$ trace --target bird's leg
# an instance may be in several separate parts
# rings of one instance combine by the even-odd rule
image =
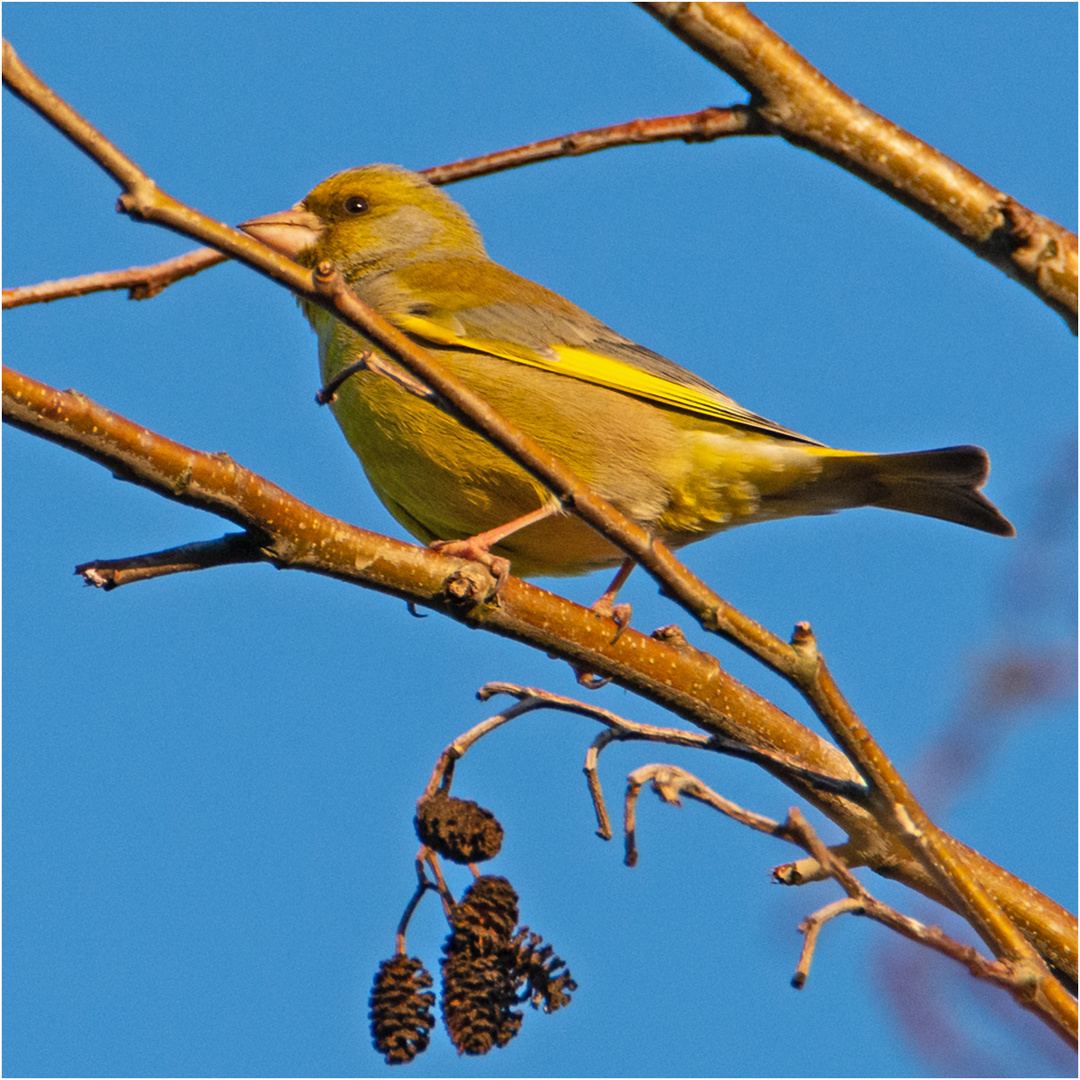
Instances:
[[[490,554],[490,548],[521,529],[561,512],[559,503],[549,504],[495,528],[468,538],[449,541],[434,541],[429,544],[430,548],[441,553],[477,561],[488,567],[497,580],[495,595],[503,588],[510,572],[510,560]]]
[[[615,576],[600,598],[591,606],[591,610],[599,615],[612,618],[619,627],[619,633],[628,626],[632,615],[632,608],[630,604],[614,604],[614,599],[618,592],[625,583],[636,564],[632,558],[626,558],[621,565]]]
[[[631,573],[636,563],[632,558],[626,557],[615,576],[601,597],[589,609],[601,617],[609,617],[615,622],[617,629],[611,644],[615,643],[629,625],[632,614],[631,604],[613,604],[614,598]],[[584,668],[574,667],[575,673],[578,683],[587,689],[600,689],[610,681],[610,677],[601,677]]]

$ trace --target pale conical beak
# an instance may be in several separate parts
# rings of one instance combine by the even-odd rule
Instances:
[[[273,249],[292,258],[296,257],[316,243],[326,228],[319,217],[304,208],[302,204],[298,204],[289,210],[249,220],[236,227]]]

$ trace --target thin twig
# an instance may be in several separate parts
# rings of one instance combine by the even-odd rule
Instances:
[[[436,853],[430,848],[425,846],[420,849],[416,859],[417,874],[422,880],[426,880],[423,869],[425,862],[429,867],[436,881],[430,886],[435,888],[441,899],[445,916],[449,920],[455,901],[453,896],[442,874]]]
[[[556,158],[578,156],[616,147],[679,140],[690,143],[713,141],[722,137],[772,134],[769,126],[762,123],[754,110],[742,104],[727,108],[711,107],[692,113],[636,120],[577,132],[422,170],[423,174],[434,184],[442,185]]]
[[[804,934],[804,941],[799,960],[791,982],[796,989],[802,989],[807,981],[814,951],[821,928],[829,921],[839,915],[847,913],[863,913],[864,909],[860,901],[850,898],[845,898],[834,902],[807,916],[799,925],[798,930]]]
[[[400,955],[406,955],[406,937],[408,925],[423,895],[429,890],[437,890],[436,884],[428,880],[424,874],[422,860],[418,858],[416,862],[419,881],[412,897],[407,905],[399,922],[396,933],[396,952]]]
[[[681,806],[681,796],[686,796],[709,806],[728,817],[752,829],[788,840],[783,826],[777,821],[744,808],[720,795],[689,771],[669,764],[650,764],[638,768],[629,774],[628,784],[638,788],[650,783],[661,800],[670,805]]]
[[[772,134],[751,109],[740,105],[729,108],[711,107],[692,113],[635,120],[571,133],[419,171],[435,185],[445,185],[556,158],[584,155],[615,147],[670,141],[705,142],[731,136]],[[3,309],[114,290],[128,289],[130,300],[150,299],[172,284],[228,260],[228,256],[211,248],[202,248],[153,265],[91,274],[5,290],[2,302]]]
[[[598,735],[587,751],[584,768],[591,800],[597,820],[597,835],[602,839],[609,842],[613,837],[613,833],[610,816],[607,811],[598,769],[598,757],[601,750],[614,739],[611,730],[605,730]]]
[[[212,248],[201,248],[153,265],[95,273],[2,290],[2,308],[6,310],[34,303],[46,303],[100,292],[127,289],[131,300],[143,300],[155,297],[171,284],[229,260],[227,256]]]
[[[123,585],[178,573],[189,572],[220,566],[266,561],[266,555],[262,548],[263,540],[245,532],[229,534],[212,541],[196,542],[153,553],[112,560],[96,560],[76,566],[75,573],[82,576],[87,584],[110,591]]]
[[[819,790],[835,793],[857,802],[866,798],[867,790],[863,785],[810,769],[801,761],[786,752],[748,744],[718,735],[705,736],[677,729],[659,727],[630,721],[608,710],[537,688],[491,681],[477,693],[483,701],[497,694],[507,694],[520,699],[524,711],[540,708],[550,708],[568,712],[594,719],[608,727],[608,732],[594,743],[596,757],[610,742],[642,740],[705,749],[770,767],[777,775],[800,779]]]
[[[650,764],[632,771],[627,778],[624,817],[624,828],[626,843],[626,865],[635,866],[638,860],[636,841],[636,804],[642,787],[649,783],[661,799],[670,805],[680,806],[683,795],[694,799],[757,831],[787,839],[783,826],[774,820],[746,809],[720,795],[687,770],[667,764]]]

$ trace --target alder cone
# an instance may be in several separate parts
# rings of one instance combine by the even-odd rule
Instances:
[[[419,840],[452,862],[467,864],[490,860],[501,850],[504,831],[492,812],[469,800],[461,800],[439,792],[419,802],[414,823]]]
[[[406,1064],[427,1049],[434,1020],[431,1009],[435,1002],[435,994],[426,991],[434,982],[418,958],[397,955],[381,964],[375,979],[369,1003],[372,1039],[375,1049],[384,1056],[387,1064]]]

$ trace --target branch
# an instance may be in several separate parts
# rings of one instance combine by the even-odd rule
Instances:
[[[441,185],[490,174],[534,163],[565,157],[581,156],[616,147],[679,140],[689,143],[714,141],[719,138],[743,135],[768,135],[773,133],[751,108],[740,105],[727,108],[711,107],[692,113],[641,119],[572,133],[420,171],[432,184]]]
[[[193,543],[151,554],[114,560],[98,560],[76,566],[75,573],[82,576],[87,584],[110,591],[123,585],[178,573],[189,572],[220,566],[265,561],[266,557],[256,537],[246,533],[227,535],[213,541]]]
[[[849,913],[863,915],[879,922],[903,936],[943,954],[968,968],[973,975],[1005,987],[1021,1007],[1029,1008],[1028,985],[1008,964],[988,960],[972,948],[953,939],[938,927],[928,926],[901,913],[873,897],[851,872],[845,862],[826,846],[796,808],[792,808],[785,823],[778,827],[778,835],[803,847],[848,894],[848,898],[829,905],[805,919],[799,928],[807,937],[793,983],[799,989],[805,984],[818,933],[824,924],[839,915]],[[1068,1027],[1064,1016],[1060,1030]]]
[[[893,878],[948,906],[953,904],[895,831],[883,827],[865,807],[837,792],[859,778],[848,759],[831,744],[723,671],[715,658],[662,631],[650,638],[630,628],[613,635],[608,619],[512,577],[494,602],[486,600],[491,580],[485,568],[363,530],[322,514],[223,455],[197,452],[156,434],[74,392],[61,392],[4,368],[3,407],[5,421],[67,447],[111,469],[116,475],[178,502],[214,513],[242,527],[264,560],[280,568],[305,570],[371,588],[437,610],[456,620],[523,643],[611,679],[713,735],[760,750],[759,763],[835,822],[848,835],[848,860]],[[1076,920],[1042,893],[950,837],[949,844],[1051,963],[1075,980]],[[816,779],[819,775],[835,781],[836,791]]]
[[[632,771],[627,778],[624,818],[627,866],[636,866],[638,859],[636,840],[636,806],[642,788],[649,783],[662,800],[669,805],[681,806],[681,796],[690,797],[750,828],[799,845],[810,854],[822,871],[819,878],[832,877],[843,887],[849,898],[828,905],[805,919],[799,927],[805,935],[804,947],[792,983],[797,989],[805,985],[818,934],[823,924],[840,915],[849,913],[865,915],[913,941],[930,948],[964,965],[972,974],[1006,988],[1017,1004],[1038,1016],[1071,1044],[1076,1042],[1076,1001],[1054,981],[1048,999],[1037,1000],[1029,973],[1008,962],[990,960],[945,934],[939,927],[928,927],[874,898],[856,878],[843,858],[825,845],[795,807],[783,824],[744,808],[720,795],[687,770],[666,764],[650,764]],[[778,872],[775,879],[788,883],[792,881]]]
[[[1076,235],[1053,221],[1025,207],[945,155],[845,94],[742,4],[647,2],[638,5],[711,63],[727,73],[751,93],[751,106],[776,134],[835,163],[911,209],[1036,294],[1062,316],[1075,334],[1077,329],[1078,244]]]
[[[1048,993],[1054,1003],[1047,1006],[1059,1012],[1062,1004],[1057,991],[1064,992],[1037,951],[1021,931],[1019,921],[1005,911],[952,839],[933,824],[889,759],[843,697],[818,651],[808,624],[797,625],[793,643],[807,661],[792,679],[857,767],[871,789],[871,803],[877,807],[876,819],[906,844],[949,900],[949,906],[961,913],[998,956],[1006,958],[1017,970],[1018,978],[1030,986],[1033,994]],[[1075,953],[1069,945],[1070,956],[1075,964]]]
[[[200,248],[178,257],[145,267],[134,267],[123,270],[100,272],[10,289],[3,290],[2,308],[6,310],[34,303],[43,303],[105,291],[128,289],[130,300],[141,300],[153,298],[171,284],[228,260],[228,256],[212,248]]]
[[[137,220],[151,221],[209,242],[338,315],[387,349],[408,371],[434,390],[450,413],[484,435],[541,480],[574,512],[639,562],[704,624],[760,659],[799,688],[849,754],[881,802],[875,815],[790,773],[784,780],[819,806],[844,818],[852,852],[868,865],[902,865],[909,884],[963,912],[996,950],[1025,966],[1033,984],[1048,978],[1040,960],[1014,925],[1014,919],[1058,967],[1075,972],[1075,940],[1062,942],[1060,910],[1033,890],[935,830],[832,682],[806,628],[788,645],[727,604],[679,564],[664,547],[593,494],[544,449],[501,420],[495,412],[353,295],[332,265],[324,263],[313,275],[249,238],[207,218],[166,195],[127,158],[22,66],[5,42],[3,75],[33,106],[126,186],[119,206]],[[222,514],[248,528],[251,551],[260,550],[269,561],[353,579],[357,558],[344,565],[327,553],[335,522],[316,549],[311,546],[314,510],[301,504],[286,529],[284,517],[257,515],[247,521],[235,499],[223,498],[231,471],[243,474],[244,494],[281,507],[286,494],[220,456],[200,455],[141,430],[131,440],[130,423],[74,395],[59,395],[12,373],[4,404],[9,419],[105,461],[113,461],[124,476],[153,487],[161,478],[142,454],[153,440],[170,467],[184,462],[161,493]],[[498,624],[501,605],[485,604],[491,579],[468,563],[449,574],[436,563],[423,566],[430,579],[422,589],[413,581],[375,579],[368,583],[471,621],[479,617],[490,628],[558,653],[579,667],[604,672],[605,666],[570,649],[551,648],[550,619],[541,634]],[[813,756],[827,758],[841,783],[853,780],[848,762],[832,748],[804,746],[809,731],[731,679],[726,692],[745,696],[746,714],[723,703],[721,720],[700,718],[698,706],[660,689],[670,708],[709,729],[754,746],[791,753],[792,725],[799,730],[795,757],[807,750],[805,769],[822,772]],[[630,686],[636,679],[616,664],[610,677]],[[27,406],[33,396],[47,401],[40,416]],[[386,538],[376,538],[377,559],[385,555]],[[782,775],[785,767],[773,761],[765,766]],[[114,454],[116,441],[126,444],[121,454]],[[1033,921],[1031,907],[1043,908]]]
[[[611,148],[667,141],[706,142],[734,135],[772,134],[751,109],[741,106],[726,108],[711,107],[692,113],[635,120],[572,133],[421,170],[434,185],[445,185],[556,158],[580,156]],[[2,291],[2,309],[127,288],[130,300],[152,299],[171,284],[228,260],[228,256],[211,248],[202,248],[150,266],[96,273]],[[12,89],[33,106],[34,84],[24,76],[12,83]]]

